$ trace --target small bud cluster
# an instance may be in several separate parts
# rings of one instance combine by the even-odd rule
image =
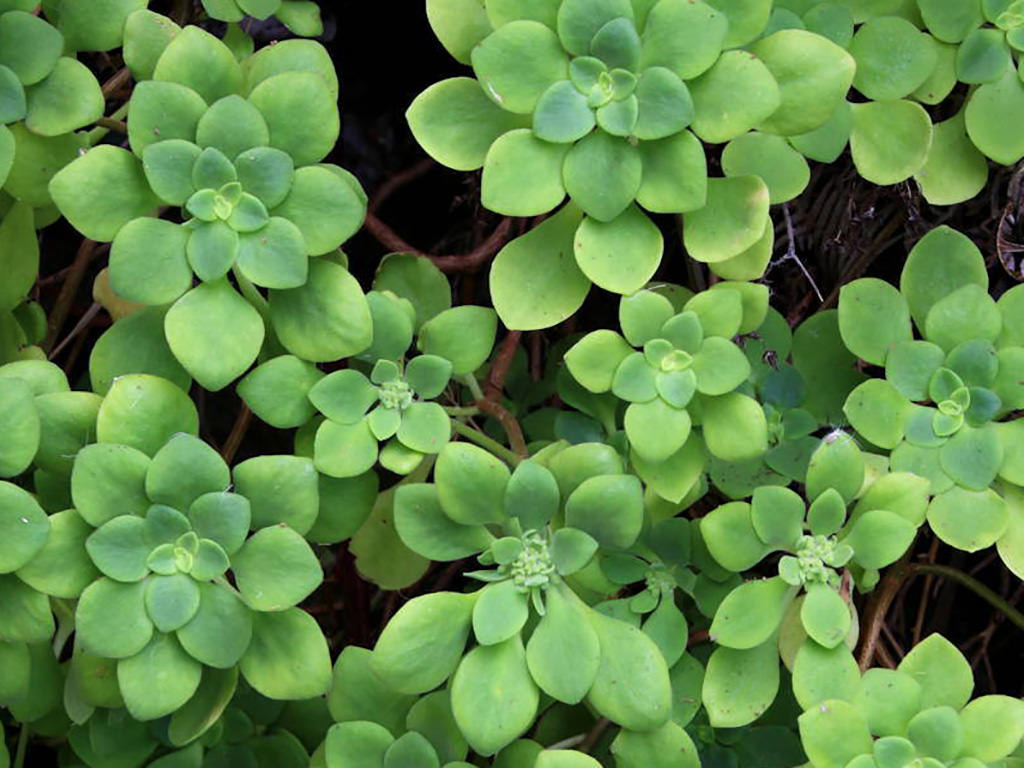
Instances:
[[[837,542],[836,536],[806,535],[801,537],[796,546],[796,557],[788,556],[781,558],[779,565],[779,571],[784,580],[795,586],[811,584],[824,584],[834,588],[839,586],[840,578],[834,569],[842,567],[848,562],[853,553],[849,545]]]
[[[378,389],[380,403],[385,408],[403,410],[411,404],[414,396],[411,388],[405,381],[399,380],[384,382]]]
[[[534,533],[523,537],[523,550],[513,562],[506,566],[502,566],[514,581],[518,590],[522,592],[526,592],[535,587],[546,588],[550,581],[550,577],[556,570],[550,554],[546,540],[538,534]]]
[[[656,594],[670,593],[676,588],[677,584],[676,580],[665,566],[660,563],[655,563],[645,572],[645,579],[646,589]]]

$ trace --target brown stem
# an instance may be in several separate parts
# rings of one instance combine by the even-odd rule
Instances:
[[[503,339],[488,373],[485,385],[485,397],[492,401],[498,401],[504,389],[504,384],[507,377],[521,338],[521,331],[511,330]]]
[[[63,328],[69,314],[71,305],[80,287],[87,268],[94,255],[98,244],[94,240],[83,239],[78,251],[60,291],[54,307],[49,316],[47,334],[42,348],[49,353]]]
[[[235,422],[222,450],[222,456],[225,462],[229,465],[231,464],[250,424],[252,417],[252,413],[248,406],[243,404],[237,415]]]
[[[602,717],[596,721],[594,725],[577,747],[578,752],[588,753],[595,745],[601,736],[611,723],[609,719]]]
[[[543,339],[540,331],[534,331],[529,338],[529,367],[531,379],[535,382],[539,382],[543,377],[543,354],[542,349]]]
[[[929,573],[925,578],[923,589],[913,630],[912,641],[915,645],[920,641],[923,631],[924,622],[926,617],[926,610],[931,590],[934,577]],[[938,550],[939,539],[934,537],[930,546],[928,556],[928,562],[934,563],[936,559]]]
[[[879,645],[879,639],[888,609],[909,573],[906,556],[890,568],[885,574],[868,604],[862,623],[861,642],[861,649],[858,661],[861,671],[866,670],[871,666]]]
[[[128,131],[127,124],[125,121],[107,117],[99,117],[95,122],[96,125],[126,135]]]
[[[689,648],[709,641],[710,638],[708,629],[694,630],[689,634],[687,646]]]
[[[1000,595],[971,576],[955,568],[949,566],[932,564],[915,564],[910,566],[911,571],[916,573],[933,574],[955,582],[971,591],[1005,616],[1005,618],[1021,629],[1024,629],[1024,614],[1017,609],[1007,600]]]
[[[458,272],[474,272],[480,268],[506,243],[511,225],[511,219],[507,218],[503,219],[488,238],[468,253],[452,255],[435,255],[424,252],[412,245],[402,238],[372,212],[368,211],[364,224],[366,229],[384,246],[394,252],[403,252],[427,257],[442,271],[447,273]]]
[[[131,71],[126,67],[122,67],[102,85],[102,92],[105,100],[110,98],[112,94],[116,93],[121,87],[127,85],[131,80]]]
[[[496,419],[501,425],[508,437],[510,446],[514,453],[525,458],[528,454],[525,439],[521,428],[514,416],[502,405],[491,400],[484,399],[475,401],[474,405],[482,411]]]
[[[101,308],[99,303],[94,302],[72,330],[48,355],[48,359],[52,361],[69,343],[89,325],[98,313]]]

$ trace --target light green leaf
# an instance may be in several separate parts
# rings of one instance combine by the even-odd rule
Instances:
[[[110,145],[100,145],[92,149],[59,171],[50,182],[49,190],[56,204],[72,224],[87,237],[100,241],[111,241],[125,224],[157,207],[161,203],[150,190],[139,161],[126,150]],[[108,190],[104,195],[90,194],[96,187]]]
[[[918,172],[926,163],[932,139],[932,126],[927,112],[917,103],[905,100],[890,100],[853,104],[850,148],[854,163],[862,177],[878,185],[890,185],[903,181]]]
[[[471,625],[471,618],[476,595],[449,592],[437,592],[418,597],[404,604],[388,623],[377,641],[370,664],[374,672],[387,684],[400,693],[424,693],[443,683],[455,670],[461,658]]]
[[[189,655],[207,666],[222,669],[234,667],[242,657],[249,645],[252,636],[253,612],[232,592],[220,585],[209,583],[199,584],[200,602],[197,613],[188,623],[177,631],[178,640]]]
[[[471,53],[472,67],[485,93],[498,105],[509,112],[527,114],[532,112],[540,96],[553,83],[568,76],[568,59],[554,32],[539,22],[527,20],[517,20],[504,25],[486,37]]]
[[[301,536],[283,523],[276,526],[264,528],[252,536],[231,559],[231,566],[239,590],[249,605],[258,611],[281,611],[297,604],[311,593],[319,584],[323,577],[320,565],[312,550]]]
[[[782,103],[780,88],[768,67],[756,56],[736,50],[724,53],[711,68],[688,84],[694,103],[695,115],[691,130],[707,143],[724,143],[750,130],[771,116]]]
[[[798,717],[799,730],[804,749],[813,764],[822,768],[843,768],[854,757],[872,751],[873,743],[864,715],[854,705],[839,699],[831,699],[823,702]]]
[[[153,80],[179,83],[193,89],[208,103],[212,103],[223,97],[241,91],[242,72],[234,56],[225,44],[204,30],[190,25],[185,28],[169,42],[154,67]]]
[[[587,611],[588,617],[600,643],[601,661],[594,682],[587,695],[587,701],[601,714],[624,728],[641,731],[650,731],[665,723],[671,712],[671,687],[664,659],[656,644],[637,627],[594,611]]]
[[[70,57],[61,57],[52,71],[41,82],[26,88],[27,110],[25,124],[30,130],[44,136],[58,136],[94,122],[103,115],[104,99],[96,78],[85,65]]]
[[[756,176],[740,176],[720,179],[707,179],[707,201],[705,207],[684,214],[684,244],[689,255],[699,261],[712,263],[722,261],[738,255],[752,246],[763,237],[769,204],[769,191],[763,180]]]
[[[366,299],[358,282],[344,267],[325,259],[310,261],[308,281],[303,286],[291,289],[270,291],[270,318],[275,332],[284,347],[299,358],[312,362],[324,362],[354,355],[369,347],[372,339],[372,321]]]
[[[793,594],[788,584],[779,577],[746,582],[729,593],[718,607],[709,630],[710,637],[721,646],[739,649],[751,649],[767,641],[776,631]]]
[[[575,206],[569,205],[527,233],[504,246],[493,262],[489,277],[490,293],[495,309],[506,327],[516,330],[529,330],[550,327],[572,315],[582,304],[590,288],[590,282],[580,270],[574,259],[564,257],[573,250],[573,237],[581,219],[581,213]]]
[[[554,208],[565,198],[565,187],[562,181],[562,164],[569,147],[536,138],[530,129],[523,128],[509,131],[498,137],[488,149],[484,163],[481,185],[481,203],[489,209],[508,216],[532,216],[546,213]]]
[[[609,222],[621,214],[633,200],[640,188],[642,175],[642,160],[639,150],[626,139],[611,135],[603,131],[595,131],[573,145],[566,155],[563,168],[563,178],[566,190],[571,198],[586,214],[603,222]]]
[[[201,678],[202,666],[185,652],[173,635],[157,633],[141,652],[118,662],[117,669],[118,684],[129,713],[138,720],[152,720],[174,712],[188,701],[197,689]]]
[[[708,662],[702,689],[702,700],[707,711],[710,723],[715,727],[739,727],[753,722],[767,709],[775,698],[779,684],[779,665],[777,644],[773,638],[749,650],[740,650],[724,647],[717,648],[712,654]]]
[[[935,42],[927,33],[921,32],[908,21],[894,16],[883,16],[870,20],[859,28],[848,48],[857,65],[853,85],[868,99],[879,101],[901,99],[910,94],[925,82],[936,66],[938,54]]]
[[[824,126],[837,111],[845,106],[844,101],[854,77],[856,62],[842,47],[820,35],[799,29],[786,29],[764,37],[751,46],[751,52],[758,56],[778,83],[780,102],[778,109],[757,126],[759,130],[784,136],[793,136],[808,133]]]
[[[958,487],[954,487],[934,497],[928,508],[927,516],[929,524],[940,539],[954,547],[970,552],[986,548],[996,542],[1006,529],[1009,522],[1009,514],[1005,503],[1001,497],[990,489],[973,491]],[[970,510],[970,515],[964,514],[964,510]]]
[[[475,170],[483,165],[489,148],[496,139],[512,129],[525,127],[526,119],[503,109],[487,97],[479,82],[471,78],[457,77],[435,83],[416,97],[405,114],[415,139],[430,156],[447,167],[464,171]],[[440,5],[435,1],[429,5]]]
[[[576,233],[574,247],[576,261],[583,273],[595,284],[614,293],[630,294],[642,288],[652,277],[660,264],[663,248],[663,240],[660,230],[635,206],[629,206],[613,220],[605,222],[585,217]]]
[[[969,664],[956,647],[939,634],[931,634],[913,648],[899,664],[898,670],[909,675],[917,681],[921,687],[920,705],[922,709],[940,706],[948,706],[959,711],[970,698],[974,685],[973,673]]]
[[[758,403],[748,396],[738,393],[730,393],[717,397],[709,397],[703,401],[702,430],[709,452],[714,456],[727,461],[738,461],[762,455],[767,449],[767,425],[763,411]]]
[[[1024,138],[1010,128],[1016,118],[1024,114],[1024,81],[1023,83],[1010,67],[998,81],[981,85],[971,95],[966,107],[965,116],[967,132],[975,146],[986,156],[1002,165],[1014,165],[1024,154]]]
[[[326,641],[315,619],[297,607],[269,613],[258,612],[253,614],[253,631],[252,640],[240,662],[240,670],[245,679],[256,691],[269,698],[290,700],[310,698],[323,695],[329,688],[331,680],[330,657]]]
[[[701,761],[697,748],[688,734],[676,723],[670,721],[654,731],[643,733],[624,729],[620,730],[610,746],[611,752],[615,755],[616,765],[625,768],[699,768]],[[574,763],[567,762],[564,768],[577,768]],[[589,768],[589,764],[581,761],[578,768]],[[538,768],[543,764],[538,760]]]

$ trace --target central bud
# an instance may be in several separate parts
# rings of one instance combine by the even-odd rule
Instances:
[[[665,372],[683,370],[689,369],[693,362],[693,357],[687,352],[683,350],[675,349],[660,360],[660,369]]]
[[[1020,0],[1016,0],[997,16],[995,23],[998,28],[1007,31],[1024,26],[1024,1]]]
[[[523,549],[516,559],[507,566],[509,574],[520,592],[526,592],[535,587],[546,588],[550,581],[550,577],[556,571],[555,566],[551,558],[547,543],[543,537],[535,533],[528,533],[522,539]]]
[[[835,536],[813,535],[803,535],[797,543],[794,557],[783,557],[779,564],[780,574],[789,584],[823,584],[834,587],[839,585],[839,577],[834,568],[842,567],[848,562],[853,553],[849,545],[838,543]]]
[[[656,593],[664,593],[673,591],[678,584],[675,579],[664,565],[659,563],[655,563],[645,572],[645,585],[647,590]]]
[[[410,386],[404,380],[394,380],[383,383],[378,389],[380,402],[383,407],[390,409],[404,410],[413,402],[413,392]]]
[[[937,405],[940,412],[948,416],[955,416],[963,414],[964,409],[961,404],[953,400],[944,400]]]

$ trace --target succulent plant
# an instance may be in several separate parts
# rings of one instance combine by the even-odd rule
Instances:
[[[766,448],[767,434],[763,411],[751,397],[735,392],[750,374],[750,362],[731,339],[737,333],[753,331],[759,324],[758,296],[752,293],[751,310],[744,306],[745,291],[723,282],[719,288],[692,296],[678,312],[668,298],[648,289],[621,299],[619,317],[625,338],[610,330],[592,331],[565,354],[568,370],[589,392],[610,392],[630,403],[624,414],[624,429],[634,455],[642,462],[654,464],[664,462],[685,447],[694,419],[688,406],[695,402],[704,441],[712,455],[733,461],[762,455]]]
[[[163,324],[169,350],[190,375],[212,390],[224,387],[251,366],[262,347],[268,323],[284,348],[318,361],[358,352],[370,344],[371,330],[365,299],[339,257],[330,255],[361,223],[367,199],[353,176],[336,166],[319,163],[330,150],[338,134],[337,80],[324,48],[310,41],[288,41],[260,51],[241,65],[223,42],[196,27],[186,27],[169,39],[150,40],[151,78],[137,85],[127,108],[130,151],[109,145],[98,145],[60,171],[49,186],[64,215],[84,234],[98,241],[111,241],[110,286],[120,298],[151,305],[168,305]],[[295,338],[309,306],[295,307],[300,298],[316,291],[342,304],[355,303],[354,315],[363,321],[325,329],[317,339]],[[101,182],[120,192],[116,201],[88,196],[83,189]],[[161,206],[180,207],[182,223],[150,215]],[[227,278],[232,273],[245,299]],[[255,286],[270,290],[265,299]],[[308,257],[329,255],[311,264]]]
[[[811,766],[870,766],[919,764],[928,767],[951,764],[966,766],[1001,764],[1017,750],[1024,732],[1024,702],[1008,696],[989,695],[971,699],[974,681],[970,666],[957,649],[939,635],[932,634],[910,651],[895,669],[873,668],[832,684],[832,694],[806,708],[798,720],[802,742]]]
[[[463,171],[483,167],[481,201],[486,207],[509,216],[534,216],[556,209],[568,194],[575,265],[566,265],[556,287],[574,293],[591,282],[615,293],[632,294],[654,276],[662,256],[662,234],[636,205],[655,213],[686,213],[685,245],[692,258],[716,264],[737,258],[743,265],[722,266],[758,278],[767,260],[752,268],[770,246],[768,203],[789,200],[807,184],[808,170],[804,159],[784,138],[818,129],[841,107],[853,77],[853,58],[826,37],[804,30],[765,30],[769,16],[759,7],[671,0],[636,7],[627,0],[600,3],[566,0],[526,9],[495,0],[480,5],[433,0],[427,13],[441,42],[459,60],[472,65],[475,78],[456,77],[432,85],[414,101],[407,114],[413,133],[429,154],[443,164]],[[520,319],[519,298],[530,294],[529,274],[500,273],[503,262],[516,262],[514,249],[499,255],[490,281],[497,311],[513,327],[545,327],[550,321],[537,315]],[[724,178],[709,178],[703,143],[728,143],[723,156]]]
[[[909,255],[901,276],[899,289],[872,278],[855,281],[842,289],[839,318],[843,338],[849,349],[865,361],[885,368],[885,378],[868,379],[851,391],[844,408],[852,426],[872,444],[891,450],[891,468],[912,472],[928,479],[935,497],[927,513],[931,527],[943,541],[970,552],[989,546],[1001,537],[1010,517],[997,483],[1019,484],[1024,478],[1017,469],[1018,421],[1002,419],[1024,404],[1024,356],[1018,336],[1022,288],[1012,288],[996,301],[987,294],[988,278],[981,252],[966,238],[950,228],[937,228],[920,240]],[[912,322],[921,338],[914,338]]]

